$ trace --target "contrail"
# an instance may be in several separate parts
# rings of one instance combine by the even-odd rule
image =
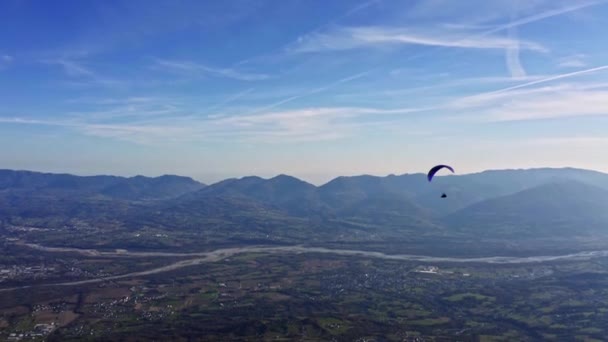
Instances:
[[[372,71],[373,69],[368,71],[352,75],[325,86],[318,88],[312,90],[303,94],[293,96],[261,108],[255,110],[248,115],[258,113],[261,111],[271,109],[294,100],[317,93],[321,92],[343,83],[349,82],[364,76]],[[309,34],[317,32],[333,24],[337,21],[350,16],[381,1],[382,0],[368,0],[354,7],[343,14],[316,28],[306,33]],[[254,58],[250,58],[236,63],[235,66],[247,63]]]
[[[256,114],[260,112],[268,110],[297,99],[312,95],[321,92],[325,91],[334,87],[338,85],[352,81],[360,78],[372,72],[375,69],[370,69],[370,70],[356,74],[346,77],[327,85],[317,88],[311,90],[302,94],[292,96],[264,107],[255,110],[249,113],[249,115]]]
[[[513,21],[509,23],[484,32],[479,35],[483,36],[488,35],[497,32],[514,27],[516,27],[535,22],[548,18],[575,11],[585,8],[601,4],[607,3],[608,1],[604,0],[597,0],[575,5],[552,10],[541,13],[517,20]]]
[[[248,94],[252,92],[256,88],[250,88],[233,95],[218,103],[206,109],[208,113],[209,112],[225,106],[226,105],[231,103]]]
[[[560,79],[568,78],[573,77],[580,75],[591,73],[608,69],[608,65],[601,66],[569,73],[561,74],[521,84],[501,89],[494,91],[481,94],[479,95],[491,95],[498,94],[521,88],[544,83]]]
[[[381,0],[369,0],[362,3],[354,7],[340,15],[309,31],[299,36],[309,35],[320,31],[342,19],[346,18],[360,11],[377,3],[381,2]],[[280,48],[279,49],[275,49],[270,52],[263,55],[258,55],[258,56],[245,59],[233,64],[233,67],[239,66],[250,62],[254,60],[269,56],[272,53],[274,53],[279,50],[283,49],[293,43],[294,41],[288,43]]]
[[[592,1],[572,6],[569,6],[544,12],[517,20],[513,20],[508,23],[464,38],[456,41],[456,43],[469,40],[471,39],[484,37],[494,33],[519,27],[523,25],[532,23],[552,17],[568,13],[589,7],[601,4],[604,4],[608,2],[607,0],[598,0],[596,1]],[[438,51],[448,48],[445,46],[439,46],[441,47],[436,47],[428,51],[411,56],[404,60],[409,61],[422,57],[426,57]]]
[[[474,38],[483,37],[501,31],[506,30],[560,15],[597,5],[607,3],[607,0],[598,0],[547,11],[542,13],[519,19],[486,31],[465,38],[459,41],[465,41]],[[299,98],[321,92],[334,87],[335,86],[361,77],[365,74],[369,73],[375,69],[372,69],[366,72],[356,74],[337,81],[327,86],[315,89],[313,91],[300,95],[296,95],[257,110],[254,113],[264,110],[270,109]],[[583,73],[601,70],[605,67],[601,67],[568,74],[567,76],[561,75],[520,85],[514,87],[523,87],[531,85],[550,81],[556,79],[574,76]],[[438,51],[447,48],[443,46],[433,48],[432,50],[405,58],[404,61],[410,61],[418,58],[427,56]],[[373,0],[368,3],[373,3]]]

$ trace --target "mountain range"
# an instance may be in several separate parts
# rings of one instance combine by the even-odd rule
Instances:
[[[134,177],[96,176],[83,177],[65,174],[54,174],[25,171],[0,170],[0,219],[4,222],[20,218],[71,217],[75,215],[84,220],[91,214],[121,220],[123,226],[152,226],[160,223],[175,230],[184,228],[194,229],[201,220],[221,220],[234,230],[251,229],[242,222],[254,222],[262,231],[266,225],[275,227],[271,230],[278,235],[276,227],[291,222],[308,222],[316,227],[334,226],[334,222],[377,230],[406,231],[410,234],[424,234],[431,231],[493,238],[571,236],[602,234],[608,235],[608,174],[573,168],[543,168],[520,170],[498,170],[462,175],[439,176],[429,183],[424,174],[391,175],[384,177],[366,175],[336,178],[319,187],[287,175],[281,175],[268,179],[253,176],[229,179],[210,185],[200,183],[190,178],[169,175],[153,178],[138,176]],[[449,197],[440,198],[444,192]]]

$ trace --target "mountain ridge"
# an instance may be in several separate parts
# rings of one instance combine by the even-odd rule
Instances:
[[[559,180],[523,190],[513,194],[493,198],[476,203],[446,216],[442,220],[447,226],[460,230],[476,230],[475,234],[482,236],[507,234],[511,235],[515,234],[540,236],[545,235],[549,236],[559,234],[574,227],[580,233],[591,233],[604,230],[608,231],[608,189],[598,187],[574,180]]]
[[[400,203],[414,213],[416,207],[422,209],[418,214],[439,218],[485,200],[511,194],[551,182],[568,179],[608,189],[608,174],[596,171],[572,168],[535,168],[529,169],[486,170],[481,172],[461,175],[438,176],[430,183],[422,173],[381,176],[366,175],[337,177],[323,185],[317,186],[292,176],[281,174],[268,178],[253,176],[226,179],[207,186],[188,177],[169,175],[154,177],[137,176],[131,177],[107,176],[78,176],[30,171],[0,170],[0,191],[19,192],[35,194],[99,196],[127,200],[165,200],[173,198],[218,197],[232,197],[252,200],[300,216],[321,214],[330,216],[342,212],[354,212],[355,206],[364,209],[368,200],[370,206],[376,206],[380,211],[385,210],[378,203],[391,199]],[[448,199],[439,198],[442,193],[448,193]]]
[[[133,231],[166,232],[184,234],[184,243],[195,246],[198,240],[187,240],[194,235],[207,244],[240,241],[250,243],[294,243],[375,244],[379,248],[393,248],[398,251],[403,243],[415,248],[431,248],[439,243],[445,250],[511,248],[506,246],[532,246],[535,239],[546,239],[545,248],[555,248],[554,239],[569,242],[580,236],[584,241],[596,241],[595,236],[605,236],[608,242],[608,185],[608,174],[569,168],[565,169],[506,170],[458,176],[438,177],[429,183],[424,174],[392,175],[381,177],[371,175],[340,177],[319,187],[285,174],[266,179],[255,176],[229,179],[207,186],[186,177],[168,176],[154,178],[105,176],[84,178],[76,176],[0,171],[0,229],[14,230],[23,227],[40,227],[53,231],[63,231],[67,234],[80,231],[94,241],[93,235],[86,235],[87,229],[112,229],[125,239],[124,244],[144,248],[166,244],[156,239],[134,238]],[[491,247],[477,247],[480,241],[490,242]],[[56,243],[69,243],[59,236]],[[440,198],[443,192],[448,194],[447,199]],[[111,245],[114,239],[106,237]]]
[[[136,176],[126,177],[102,175],[94,176],[79,176],[63,173],[58,174],[21,170],[0,169],[0,191],[16,191],[24,193],[39,194],[43,193],[63,196],[72,195],[92,196],[99,195],[111,198],[132,200],[163,199],[175,197],[201,188],[206,185],[188,177],[172,175],[164,175],[157,177]]]

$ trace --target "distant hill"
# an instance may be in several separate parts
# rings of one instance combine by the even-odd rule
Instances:
[[[253,200],[263,204],[270,205],[278,209],[297,216],[315,216],[357,218],[366,221],[386,222],[398,218],[404,219],[417,217],[426,218],[430,212],[412,202],[412,196],[405,195],[402,187],[391,187],[391,183],[384,178],[371,176],[349,177],[340,177],[322,187],[318,187],[290,176],[280,175],[273,178],[265,179],[258,177],[246,177],[238,179],[230,179],[214,184],[194,193],[184,196],[189,198],[202,197],[228,197]],[[412,179],[411,183],[416,184]]]
[[[411,191],[409,187],[404,187],[398,186],[392,181],[394,178],[372,176],[368,175],[344,177],[338,177],[319,187],[319,193],[320,197],[324,202],[331,203],[337,208],[346,207],[361,201],[367,198],[381,196],[391,196],[396,199],[404,199],[412,196],[407,196],[408,192]]]
[[[5,190],[40,191],[45,190],[49,191],[53,190],[62,191],[98,191],[121,180],[121,177],[111,176],[89,176],[83,177],[66,174],[61,174],[45,173],[29,171],[0,170],[0,191]]]
[[[608,190],[608,174],[595,171],[571,168],[538,168],[535,169],[497,170],[493,170],[459,176],[463,180],[471,181],[481,185],[488,186],[494,189],[491,196],[513,193],[544,184],[552,182],[557,182],[565,180],[572,180],[603,188]]]
[[[254,200],[258,202],[276,207],[293,214],[304,215],[314,214],[315,212],[322,211],[324,206],[319,200],[316,187],[311,184],[290,176],[284,175],[278,175],[278,176],[268,179],[253,176],[236,179],[228,179],[209,186],[195,193],[189,194],[185,197],[193,198],[200,197],[230,197]]]
[[[539,169],[487,171],[473,174],[441,176],[436,177],[429,183],[424,174],[416,174],[392,175],[381,177],[365,175],[350,177],[339,177],[318,188],[323,200],[345,204],[376,194],[388,194],[409,199],[418,206],[426,208],[437,215],[442,216],[457,211],[475,203],[496,197],[512,194],[530,188],[545,184],[562,180],[573,180],[603,188],[608,190],[608,174],[586,170],[570,168],[539,168]],[[443,199],[439,196],[445,192],[449,198]]]
[[[608,190],[595,186],[572,180],[562,180],[541,185],[509,195],[486,200],[472,205],[447,216],[442,220],[445,224],[460,231],[471,232],[479,236],[485,236],[504,237],[508,236],[531,237],[549,237],[559,235],[569,235],[599,233],[608,234]]]
[[[7,192],[36,195],[55,196],[97,196],[103,196],[111,198],[130,200],[165,199],[176,197],[202,188],[206,186],[187,177],[165,175],[154,178],[139,176],[129,178],[113,176],[76,176],[68,174],[57,174],[26,171],[0,170],[0,192]]]
[[[141,176],[123,179],[102,189],[100,193],[109,197],[116,198],[134,200],[159,199],[165,199],[174,198],[203,188],[206,186],[187,177],[168,175],[152,178]]]

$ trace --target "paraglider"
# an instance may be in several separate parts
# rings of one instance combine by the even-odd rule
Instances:
[[[427,175],[427,178],[429,182],[431,182],[436,173],[440,170],[444,168],[448,169],[449,170],[453,173],[454,173],[454,169],[450,166],[446,165],[437,165],[432,168],[429,171]],[[447,195],[444,193],[442,193],[441,198],[447,198]]]
[[[454,169],[450,166],[446,165],[437,165],[430,169],[427,175],[428,180],[429,182],[432,181],[433,178],[436,173],[443,168],[447,168],[448,169],[453,173],[454,173]]]

